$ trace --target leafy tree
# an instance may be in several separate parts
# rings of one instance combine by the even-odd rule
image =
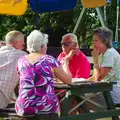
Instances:
[[[74,9],[70,11],[54,12],[49,13],[45,13],[38,15],[34,13],[31,9],[32,8],[28,8],[25,14],[21,16],[15,16],[1,15],[0,18],[0,40],[3,40],[6,33],[14,29],[18,30],[22,32],[27,36],[31,31],[35,29],[35,22],[38,26],[38,29],[41,31],[46,33],[49,34],[49,46],[55,47],[60,46],[60,42],[63,35],[69,32],[72,32],[75,25],[77,21],[79,15],[82,9],[82,5],[80,0]],[[92,39],[92,29],[93,29],[101,25],[96,12],[95,9],[88,9],[84,15],[80,25],[79,26],[77,31],[76,34],[78,37],[79,42],[81,47],[87,47],[91,45]],[[111,6],[108,6],[107,9],[107,23],[108,27],[114,31],[115,31],[116,21],[116,1],[113,0]],[[38,19],[38,23],[36,23],[36,19],[37,17]],[[119,27],[120,25],[120,18],[119,20]],[[102,6],[102,10],[103,12],[103,8]],[[119,33],[120,35],[120,30]]]

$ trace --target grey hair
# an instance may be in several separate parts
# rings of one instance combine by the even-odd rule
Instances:
[[[111,30],[106,27],[100,27],[98,28],[93,31],[93,35],[94,35],[96,34],[102,38],[101,41],[102,43],[106,45],[107,48],[111,48],[113,45],[112,44],[113,34],[112,30]]]
[[[69,33],[65,34],[62,38],[62,42],[66,37],[70,37],[70,39],[72,42],[76,42],[77,43],[78,42],[77,37],[75,34],[71,33]]]
[[[24,39],[24,35],[19,31],[14,30],[9,32],[8,32],[6,36],[5,37],[6,44],[10,44],[16,40],[19,40]]]
[[[77,46],[75,47],[79,47],[78,44],[77,36],[75,34],[71,33],[69,33],[65,34],[62,38],[62,41],[60,42],[63,42],[65,38],[70,37],[71,42],[73,42],[77,43]]]
[[[40,52],[40,50],[43,45],[46,47],[47,47],[48,39],[48,35],[46,34],[44,34],[37,30],[33,30],[27,38],[27,50],[30,52]]]

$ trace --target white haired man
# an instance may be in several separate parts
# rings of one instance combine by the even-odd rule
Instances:
[[[69,33],[65,35],[62,38],[61,44],[62,46],[62,50],[63,52],[59,55],[57,60],[62,64],[64,70],[68,72],[69,72],[69,73],[72,77],[73,78],[83,78],[87,79],[89,77],[90,73],[90,64],[87,58],[79,49],[77,37],[76,35],[72,33]],[[73,107],[76,103],[77,104],[75,100],[73,102]],[[75,99],[77,100],[78,98],[76,97]],[[77,114],[75,113],[77,112],[73,113],[71,114]],[[80,112],[81,114],[81,110],[79,110]],[[61,99],[60,97],[59,99]]]
[[[7,107],[8,103],[9,103],[10,99],[11,96],[14,91],[14,89],[16,86],[18,82],[18,76],[16,70],[17,60],[18,62],[19,57],[25,55],[26,53],[20,49],[23,49],[24,43],[24,36],[21,32],[17,31],[16,32],[15,30],[10,32],[6,35],[5,39],[6,43],[6,45],[1,47],[0,50],[0,108],[4,108]]]
[[[77,37],[76,35],[72,33],[69,33],[65,35],[62,38],[62,39],[61,43],[63,52],[59,55],[57,60],[61,62],[63,66],[64,69],[69,69],[72,75],[72,78],[83,78],[87,79],[89,77],[90,73],[90,64],[87,58],[79,49],[78,44]]]

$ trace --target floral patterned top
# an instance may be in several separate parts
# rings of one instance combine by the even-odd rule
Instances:
[[[28,61],[25,57],[25,56],[20,58],[18,61],[18,72],[20,76],[20,84],[19,95],[16,101],[16,105],[15,106],[17,114],[21,116],[26,115],[45,114],[54,113],[58,113],[59,109],[59,105],[57,97],[55,94],[54,89],[54,83],[53,79],[54,75],[53,73],[53,69],[59,66],[60,66],[60,64],[54,57],[47,55],[43,56],[37,62],[33,64]]]

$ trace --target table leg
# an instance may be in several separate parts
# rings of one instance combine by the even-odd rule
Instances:
[[[108,108],[108,110],[112,109],[116,109],[115,108],[111,95],[109,91],[104,91],[106,92],[103,92],[104,97],[106,102],[106,104]],[[112,120],[119,120],[119,117],[118,116],[114,116],[113,115]]]
[[[73,96],[69,95],[71,96],[65,96],[65,97],[62,103],[61,103],[62,105],[61,108],[62,106],[61,111],[61,116],[68,116],[69,111],[71,107]]]

